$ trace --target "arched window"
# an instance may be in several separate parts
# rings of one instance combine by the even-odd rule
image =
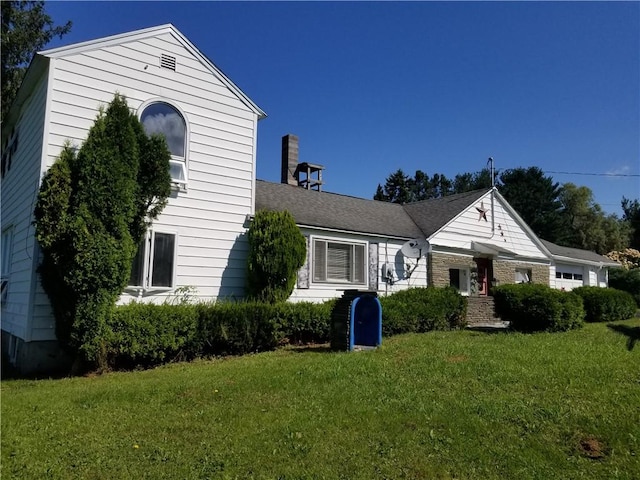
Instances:
[[[165,136],[168,147],[171,154],[170,169],[172,181],[184,186],[187,182],[186,153],[186,142],[187,132],[186,123],[180,112],[174,107],[169,104],[161,102],[151,104],[144,108],[141,115],[141,122],[147,134],[161,134]]]

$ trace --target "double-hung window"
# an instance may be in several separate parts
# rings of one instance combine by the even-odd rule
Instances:
[[[176,258],[177,238],[175,234],[154,231],[150,231],[140,243],[136,256],[133,261],[129,285],[131,287],[146,289],[166,289],[173,288],[175,284],[175,268]]]
[[[171,154],[170,167],[170,171],[172,182],[182,187],[186,186],[187,182],[187,171],[186,148],[187,129],[185,119],[177,109],[168,103],[158,102],[149,105],[143,110],[140,119],[147,135],[160,134],[164,136],[166,140],[168,148]]]
[[[340,283],[362,285],[366,283],[366,243],[357,243],[337,242],[321,239],[313,239],[313,281],[319,283]]]

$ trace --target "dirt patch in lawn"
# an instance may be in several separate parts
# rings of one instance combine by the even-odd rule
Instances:
[[[607,449],[605,444],[594,436],[585,436],[580,440],[579,447],[580,452],[582,455],[595,460],[604,458],[607,453]]]
[[[469,358],[465,355],[454,355],[456,356],[451,356],[446,358],[446,361],[450,363],[458,363],[466,361]]]

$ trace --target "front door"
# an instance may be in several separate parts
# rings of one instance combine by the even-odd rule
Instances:
[[[492,276],[492,263],[491,259],[485,258],[476,258],[478,283],[478,294],[484,296],[488,295],[491,280]]]

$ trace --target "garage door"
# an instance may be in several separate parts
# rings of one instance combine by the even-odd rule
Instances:
[[[557,264],[556,267],[556,289],[563,289],[569,291],[574,288],[579,287],[584,285],[584,268],[579,266]]]

